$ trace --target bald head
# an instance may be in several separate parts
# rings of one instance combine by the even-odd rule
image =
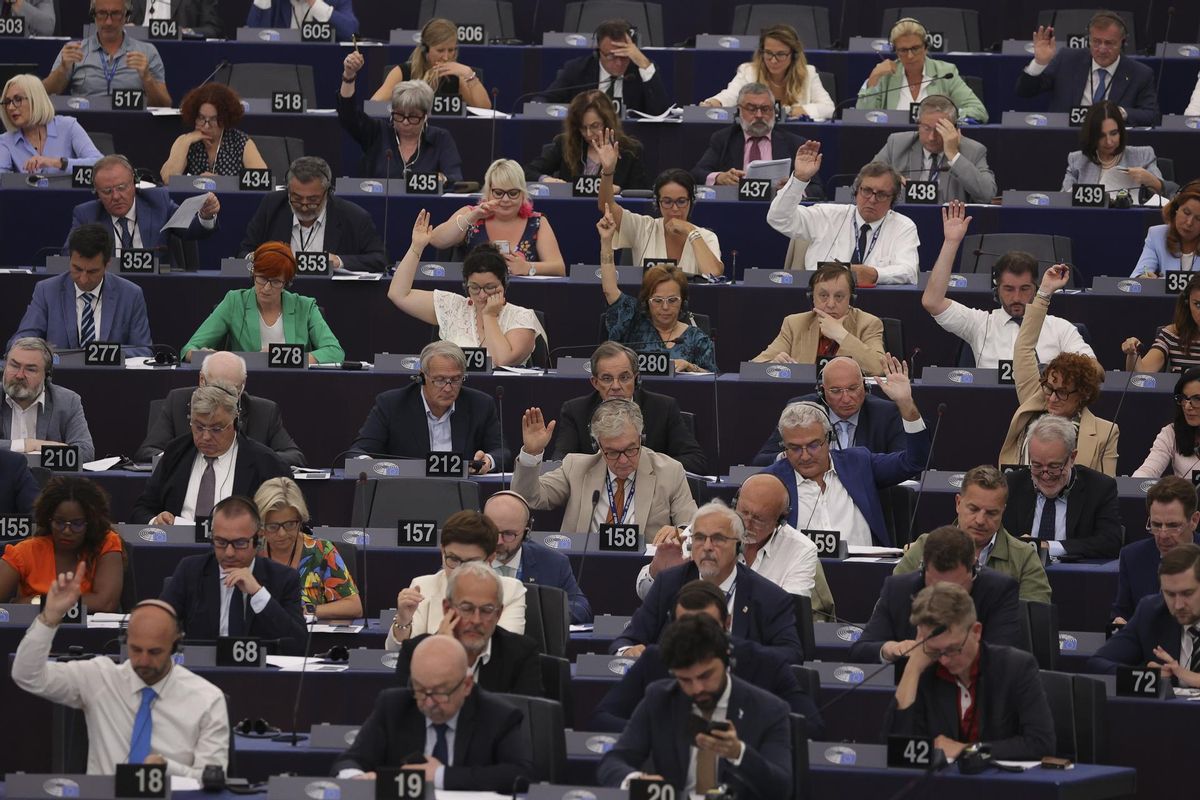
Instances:
[[[226,351],[218,351],[208,355],[202,363],[199,382],[201,386],[216,383],[236,387],[239,394],[244,391],[247,375],[247,368],[244,359],[234,353]]]
[[[456,683],[467,674],[468,663],[466,649],[455,638],[444,635],[433,635],[422,641],[414,650],[412,659],[411,672],[414,682],[424,686],[435,686],[448,680],[451,684]]]
[[[751,476],[740,487],[736,508],[746,524],[746,541],[748,545],[763,546],[774,533],[777,521],[785,512],[789,503],[789,495],[786,487],[780,479],[773,475],[764,473]]]
[[[504,564],[510,561],[521,547],[524,533],[529,523],[530,513],[527,506],[518,498],[508,493],[492,495],[483,506],[483,514],[496,525],[500,535],[497,544],[495,557],[499,563]]]
[[[848,419],[860,410],[866,399],[863,373],[859,364],[852,358],[841,356],[831,359],[821,371],[821,382],[826,405],[841,419]]]
[[[148,685],[155,685],[168,673],[172,665],[171,655],[174,644],[180,636],[178,622],[169,605],[163,601],[147,600],[136,606],[130,616],[127,631],[127,645],[128,657],[136,674]]]

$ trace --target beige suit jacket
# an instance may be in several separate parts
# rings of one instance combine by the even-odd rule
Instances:
[[[881,319],[867,312],[852,307],[843,321],[848,336],[839,344],[838,355],[853,358],[861,367],[865,375],[882,375],[883,339],[883,324]],[[820,332],[819,320],[815,312],[809,311],[785,316],[778,337],[752,360],[760,363],[769,361],[780,353],[786,353],[800,363],[815,364]]]
[[[447,573],[443,569],[434,574],[419,576],[412,580],[410,587],[419,589],[424,598],[418,606],[413,617],[410,639],[424,634],[436,634],[444,616],[442,601],[445,597],[448,581]],[[498,625],[513,633],[524,634],[526,617],[526,587],[516,579],[498,575],[503,587],[503,609]],[[385,642],[385,650],[394,651],[400,649],[400,643],[393,636],[390,626]]]

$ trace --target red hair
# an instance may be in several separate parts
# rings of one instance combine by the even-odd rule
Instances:
[[[295,273],[296,265],[296,259],[289,245],[276,241],[270,241],[262,244],[254,251],[253,272],[257,275],[261,275],[269,279],[281,279],[288,283],[292,281]]]

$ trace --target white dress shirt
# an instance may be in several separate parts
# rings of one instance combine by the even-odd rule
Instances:
[[[842,539],[850,545],[869,546],[874,544],[869,524],[841,482],[831,461],[829,470],[823,476],[825,487],[823,492],[817,482],[804,477],[796,471],[797,509],[797,519],[805,529],[840,530]]]
[[[132,238],[132,245],[134,249],[142,249],[144,245],[137,224],[137,203],[136,194],[128,212],[123,217],[129,221],[128,225]],[[110,215],[110,224],[114,239],[114,256],[118,258],[122,250],[122,233],[119,221],[120,217]]]
[[[147,27],[152,19],[163,20],[171,20],[171,5],[170,0],[147,0],[146,5],[146,10],[144,18],[140,24]]]
[[[302,226],[298,218],[293,213],[293,222],[291,232],[290,245],[294,253],[307,252],[326,252],[324,239],[326,226],[326,216],[328,208],[327,201],[318,218],[307,228]]]
[[[134,721],[141,704],[141,690],[146,687],[127,661],[119,665],[107,657],[63,663],[47,661],[56,630],[37,620],[29,627],[18,648],[12,667],[12,680],[24,690],[53,702],[84,710],[88,731],[88,774],[114,774],[116,765],[127,762]],[[204,766],[218,764],[228,769],[229,724],[223,691],[178,664],[153,687],[158,696],[151,708],[152,725],[151,752],[165,757],[168,774],[200,779]]]
[[[9,433],[10,449],[15,452],[26,452],[27,447],[26,439],[37,439],[37,423],[40,412],[44,410],[46,401],[45,386],[35,401],[24,410],[9,396],[5,394],[4,398],[10,410],[11,419]]]
[[[1197,647],[1200,647],[1200,640],[1191,634],[1191,626],[1181,626],[1181,642],[1178,663],[1186,669],[1191,662],[1191,658]]]
[[[773,229],[789,237],[811,241],[805,255],[805,270],[815,270],[819,261],[849,261],[856,247],[859,229],[863,222],[854,205],[828,203],[809,205],[801,205],[808,183],[791,176],[770,204],[767,220]],[[880,220],[872,224],[867,237],[869,251],[861,259],[862,263],[873,267],[879,272],[877,284],[916,284],[919,272],[918,248],[919,238],[916,226],[911,220],[895,211],[890,211]]]
[[[291,29],[299,28],[299,23],[310,18],[320,22],[327,22],[331,19],[333,11],[332,6],[322,0],[317,0],[310,9],[304,0],[291,0],[292,10]],[[253,0],[253,6],[268,11],[272,6],[272,0]]]
[[[971,308],[951,299],[949,308],[932,318],[942,328],[964,340],[973,351],[977,368],[997,369],[999,360],[1012,360],[1020,324],[1000,307],[989,311]],[[1046,315],[1036,348],[1039,363],[1048,363],[1062,352],[1076,353],[1095,358],[1093,350],[1082,338],[1077,328],[1071,322],[1056,316]]]
[[[101,341],[101,318],[104,280],[89,293],[93,296],[92,303],[95,341]],[[85,304],[83,297],[84,292],[77,285],[73,284],[75,292],[77,319],[77,328],[81,342],[83,334],[82,323]]]
[[[219,585],[221,596],[220,602],[219,631],[219,636],[229,636],[229,612],[236,587],[224,585],[228,572],[219,569]],[[265,586],[260,585],[260,589],[254,594],[249,596],[248,601],[251,610],[256,614],[261,613],[267,606],[272,596]],[[252,560],[248,568],[252,573],[255,560]],[[246,622],[250,622],[247,617]]]
[[[451,417],[454,412],[456,403],[452,405],[441,417],[435,416],[423,392],[419,393],[425,409],[431,451],[449,452],[453,450],[451,424]]]
[[[1183,113],[1187,116],[1200,116],[1200,74],[1198,74],[1198,78],[1189,102]]]
[[[907,79],[902,81],[897,91],[897,99],[893,109],[901,111],[908,112],[912,103],[920,103],[928,96],[931,83],[928,79],[934,77],[930,72],[930,63],[926,60],[921,82],[918,87],[918,94],[916,98],[912,96]]]
[[[606,70],[601,62],[599,68],[597,86],[598,90],[607,94],[609,81],[613,83],[612,97],[622,99],[624,82],[622,75],[614,75]],[[655,65],[651,62],[646,68],[639,68],[638,72],[643,84],[648,83],[656,73]]]
[[[232,485],[238,448],[236,437],[228,450],[213,462],[215,480],[214,505],[232,494]],[[197,452],[194,460],[184,501],[178,516],[194,521],[200,481],[206,467],[205,457]]]
[[[445,734],[448,759],[446,763],[438,767],[435,773],[434,787],[439,790],[444,789],[444,775],[446,767],[453,765],[455,736],[459,717],[457,713],[445,722],[447,729]],[[437,733],[432,722],[426,717],[426,741],[424,755],[431,756],[436,745]],[[339,771],[337,778],[346,779],[365,774],[363,770],[355,768],[346,768]],[[490,653],[490,640],[488,647]]]
[[[1066,527],[1067,499],[1060,496],[1052,501],[1055,515],[1055,539],[1049,543],[1049,555],[1053,557],[1060,557],[1066,552],[1062,542],[1066,537]],[[1035,504],[1035,512],[1030,533],[1036,537],[1040,527],[1042,516],[1045,511],[1046,498],[1038,492]]]

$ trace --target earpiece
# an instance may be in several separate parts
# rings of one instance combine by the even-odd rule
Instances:
[[[410,379],[415,383],[420,386],[424,386],[426,383],[426,378],[423,372],[419,372]]]
[[[823,405],[824,403],[826,413],[828,413],[828,401],[825,395],[823,384],[823,376],[824,366],[817,372],[816,381],[817,393]],[[862,383],[864,393],[870,392],[865,380]]]
[[[855,303],[857,299],[857,283],[852,269],[847,265],[843,265],[839,264],[838,267],[844,270],[850,286],[850,300],[851,304]],[[819,269],[810,274],[807,292],[807,298],[811,305],[814,301],[814,284],[819,273],[823,281],[828,279],[828,273]]]
[[[492,494],[488,499],[489,500],[495,497],[501,496],[514,498],[519,501],[526,511],[526,522],[524,528],[524,532],[526,535],[532,531],[533,523],[532,509],[529,504],[523,496],[516,492],[511,490],[500,490]]]
[[[172,643],[170,653],[173,655],[177,653],[184,639],[184,632],[182,624],[174,607],[166,601],[151,598],[143,600],[137,603],[131,608],[127,617],[131,617],[133,612],[141,608],[152,607],[157,608],[168,614],[175,624],[176,632],[176,637]],[[128,636],[127,628],[122,628],[118,636],[119,643],[123,646],[127,646]]]

